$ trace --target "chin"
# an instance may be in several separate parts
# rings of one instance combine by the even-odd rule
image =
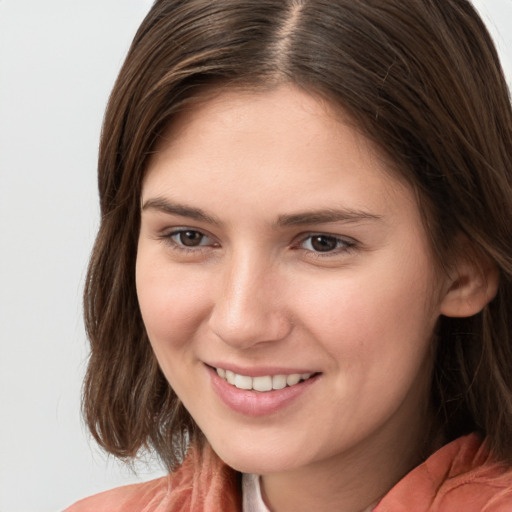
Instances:
[[[287,453],[286,449],[276,449],[271,443],[264,445],[247,443],[242,446],[238,445],[236,446],[232,445],[228,447],[219,447],[214,444],[212,446],[217,455],[229,466],[238,471],[243,473],[262,474],[278,473],[293,470],[304,463],[296,458],[297,450],[293,450],[294,454]]]

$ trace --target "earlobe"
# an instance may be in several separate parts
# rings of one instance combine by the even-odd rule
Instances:
[[[471,256],[464,256],[457,263],[453,274],[447,283],[447,289],[441,303],[440,313],[449,317],[467,317],[472,316],[480,312],[495,296],[497,292],[499,283],[499,273],[497,268],[485,255],[477,255],[473,253]]]

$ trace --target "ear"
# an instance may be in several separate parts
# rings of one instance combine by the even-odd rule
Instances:
[[[441,303],[440,313],[449,317],[468,317],[479,313],[496,295],[499,283],[499,271],[493,262],[484,254],[468,248],[470,242],[461,244],[463,249],[452,266],[450,274],[447,280],[446,290]]]

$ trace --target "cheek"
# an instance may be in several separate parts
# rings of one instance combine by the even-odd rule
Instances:
[[[354,417],[361,425],[376,424],[384,419],[410,396],[418,397],[413,403],[423,402],[430,386],[430,345],[436,317],[426,308],[425,299],[426,280],[412,285],[406,274],[398,272],[393,275],[380,276],[376,273],[364,279],[358,278],[327,282],[320,288],[311,288],[302,310],[309,335],[329,357],[330,362],[328,374],[332,377],[330,388],[332,392],[328,406],[336,417],[347,419],[347,425],[352,424]],[[347,418],[347,410],[351,417]]]
[[[190,341],[208,311],[207,291],[204,280],[200,272],[174,271],[171,265],[165,264],[160,265],[154,260],[149,265],[144,254],[140,254],[137,259],[136,272],[136,282],[138,299],[143,320],[150,340],[157,355],[161,349],[180,349]]]
[[[357,272],[342,274],[337,278],[333,275],[322,282],[303,283],[302,288],[308,290],[307,294],[296,292],[291,294],[295,299],[295,311],[302,311],[297,315],[302,318],[307,329],[314,338],[321,341],[325,349],[339,365],[344,367],[371,364],[388,367],[391,371],[393,365],[410,362],[411,366],[418,363],[430,342],[437,316],[429,305],[431,293],[429,283],[432,277],[427,270],[429,265],[400,265],[395,262],[386,266],[385,273],[380,267],[363,275]]]

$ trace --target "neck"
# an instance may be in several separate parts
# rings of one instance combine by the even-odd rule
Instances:
[[[385,427],[371,440],[366,439],[345,452],[291,471],[262,475],[261,481],[262,493],[264,500],[272,512],[304,512],[314,510],[318,512],[341,510],[348,512],[363,512],[373,509],[384,495],[407,473],[433,451],[434,447],[425,441],[429,436],[424,415],[420,415],[415,425],[410,425],[398,439],[394,434],[396,426],[389,429]]]

